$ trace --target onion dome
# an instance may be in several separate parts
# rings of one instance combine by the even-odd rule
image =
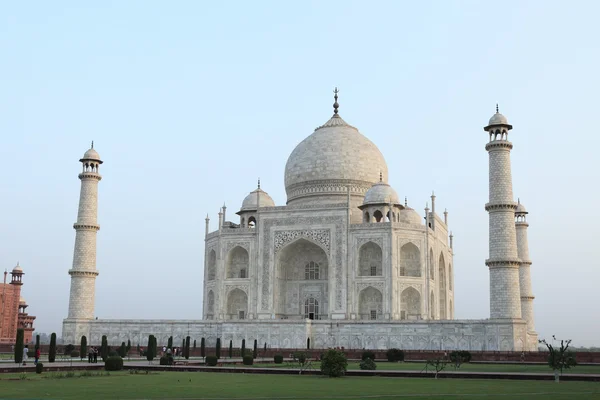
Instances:
[[[86,151],[80,161],[88,161],[86,160],[96,161],[101,164],[103,163],[100,158],[100,156],[98,152],[93,148],[93,143],[92,141],[91,148]]]
[[[383,182],[382,177],[380,177],[380,181],[372,186],[366,193],[364,198],[363,205],[376,204],[399,204],[399,199],[397,194],[395,190],[388,184]]]
[[[23,269],[20,266],[18,262],[17,265],[13,268],[12,273],[23,273]]]
[[[378,173],[382,172],[384,182],[387,182],[387,165],[382,154],[374,143],[360,133],[358,129],[345,122],[338,114],[337,91],[335,91],[334,115],[324,124],[315,129],[313,133],[297,145],[288,158],[285,168],[285,184],[288,205],[321,204],[340,202],[346,202],[348,187],[352,187],[352,195],[361,197],[377,180]]]
[[[243,201],[240,211],[253,211],[258,209],[259,205],[262,207],[274,207],[275,203],[268,193],[264,191],[260,188],[260,181],[258,182],[258,188],[248,194]]]
[[[413,209],[409,207],[405,207],[405,208],[399,211],[399,218],[400,222],[412,224],[416,224],[421,225],[423,222],[422,217]]]
[[[20,297],[19,304],[20,305],[25,305],[27,304],[26,301],[23,297]]]

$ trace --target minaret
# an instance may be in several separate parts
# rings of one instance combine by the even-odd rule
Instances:
[[[517,252],[515,221],[515,210],[517,205],[513,200],[510,152],[513,147],[512,143],[507,140],[508,131],[512,129],[505,116],[500,114],[496,105],[496,112],[491,118],[488,125],[483,129],[489,133],[490,141],[485,147],[489,154],[489,202],[484,206],[489,215],[489,259],[485,261],[490,273],[490,318],[494,319],[503,318],[521,318],[521,308],[519,282],[519,270],[520,262]]]
[[[530,272],[530,267],[532,263],[529,256],[527,229],[529,225],[526,218],[528,213],[519,200],[515,213],[516,238],[517,242],[518,254],[520,261],[519,273],[520,289],[522,318],[527,322],[527,328],[528,332],[535,332],[533,305],[534,297],[532,293],[531,277]]]
[[[98,153],[93,149],[93,141],[91,147],[79,161],[82,163],[83,169],[79,176],[81,187],[77,220],[73,226],[76,232],[72,270],[68,270],[71,278],[68,319],[93,319],[95,303],[95,280],[98,274],[96,267],[96,240],[97,232],[100,228],[97,222],[98,183],[101,179],[99,172],[99,166],[102,162]]]

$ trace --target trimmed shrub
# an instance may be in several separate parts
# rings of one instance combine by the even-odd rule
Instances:
[[[216,354],[217,359],[220,359],[221,357],[221,339],[219,338],[217,338],[216,343],[215,356]]]
[[[56,333],[52,333],[51,336],[49,351],[48,358],[50,363],[51,363],[55,362],[56,354]]]
[[[123,360],[120,356],[116,355],[118,356],[109,356],[105,361],[105,370],[108,371],[118,371],[123,369]]]
[[[161,365],[173,365],[173,358],[172,354],[165,354],[160,358],[159,363]]]
[[[205,358],[205,338],[203,337],[202,336],[201,341],[200,347],[201,357]]]
[[[274,357],[274,363],[277,364],[282,364],[283,362],[283,355],[279,354],[275,354]]]
[[[246,350],[245,339],[242,339],[241,349],[240,353],[241,357],[244,357],[246,354]]]
[[[449,355],[450,360],[454,363],[467,363],[471,361],[471,354],[469,351],[463,350],[460,350],[456,351],[452,351]]]
[[[120,356],[118,352],[114,350],[110,350],[108,353],[108,357],[113,357]]]
[[[43,364],[40,362],[39,361],[36,365],[36,374],[41,374],[43,370]]]
[[[173,338],[171,335],[168,339],[167,348],[172,349],[173,349]]]
[[[390,349],[386,352],[387,359],[389,362],[393,362],[404,361],[404,352],[401,350],[394,348]]]
[[[17,331],[16,342],[14,346],[14,357],[15,363],[20,364],[23,362],[24,339],[24,329],[20,328]]]
[[[255,338],[253,346],[253,350],[252,354],[253,358],[257,358],[258,353],[257,352],[257,341]]]
[[[339,377],[344,376],[347,369],[347,360],[346,356],[343,352],[334,349],[330,349],[323,354],[321,364],[321,370],[323,374],[332,377]]]
[[[107,336],[105,335],[103,335],[101,339],[101,342],[100,355],[103,361],[107,361],[106,360],[108,356],[108,347]]]
[[[254,357],[250,355],[247,355],[243,357],[243,364],[246,365],[253,365]]]
[[[87,353],[87,340],[86,336],[82,336],[81,338],[80,347],[80,357],[85,357]]]
[[[185,346],[183,350],[184,352],[184,357],[187,359],[189,359],[190,353],[190,340],[191,340],[190,336],[187,336],[185,340]]]
[[[205,361],[207,366],[216,366],[218,361],[218,358],[215,356],[206,356]]]
[[[370,360],[375,360],[375,353],[372,351],[363,351],[361,358],[363,361],[367,359],[368,358],[372,359]]]
[[[64,348],[64,355],[70,355],[72,351],[76,350],[75,349],[75,346],[72,344],[67,344]]]
[[[70,354],[71,358],[76,358],[80,357],[80,352],[76,350],[72,350]]]
[[[229,350],[228,354],[229,358],[232,358],[233,354],[233,344],[231,339],[229,345]]]
[[[361,361],[359,365],[360,369],[363,370],[376,370],[376,363],[370,358],[366,358],[366,359]]]

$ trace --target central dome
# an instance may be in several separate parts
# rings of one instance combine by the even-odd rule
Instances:
[[[385,160],[377,146],[364,136],[354,127],[346,123],[336,112],[332,118],[323,125],[319,127],[309,136],[296,146],[289,157],[285,169],[285,186],[289,204],[307,204],[341,202],[347,201],[342,196],[347,196],[348,186],[353,196],[363,196],[368,189],[379,180],[381,174],[383,182],[387,182],[388,172]]]

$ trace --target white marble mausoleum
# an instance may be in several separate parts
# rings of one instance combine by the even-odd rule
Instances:
[[[96,277],[97,192],[101,159],[93,147],[83,156],[82,188],[76,230],[76,239],[68,317],[63,322],[63,341],[76,344],[84,334],[92,344],[99,343],[101,335],[107,335],[112,345],[128,340],[145,346],[149,334],[154,334],[161,345],[171,335],[177,344],[188,334],[193,339],[207,338],[209,347],[219,337],[225,342],[258,339],[260,347],[304,348],[309,338],[313,348],[335,347],[384,349],[393,347],[407,349],[537,350],[537,339],[534,324],[525,208],[513,200],[508,131],[513,128],[499,111],[493,115],[485,129],[490,137],[486,149],[490,155],[490,198],[486,208],[490,215],[490,256],[486,263],[490,272],[490,318],[479,320],[454,320],[454,286],[453,239],[448,227],[448,213],[436,213],[434,194],[423,216],[409,206],[388,183],[388,168],[383,156],[375,144],[339,116],[336,90],[333,116],[296,146],[289,157],[285,169],[286,205],[277,205],[260,184],[248,194],[230,221],[226,206],[221,207],[216,228],[210,232],[210,220],[206,217],[203,305],[201,319],[180,321],[164,320],[94,320],[94,284]]]

